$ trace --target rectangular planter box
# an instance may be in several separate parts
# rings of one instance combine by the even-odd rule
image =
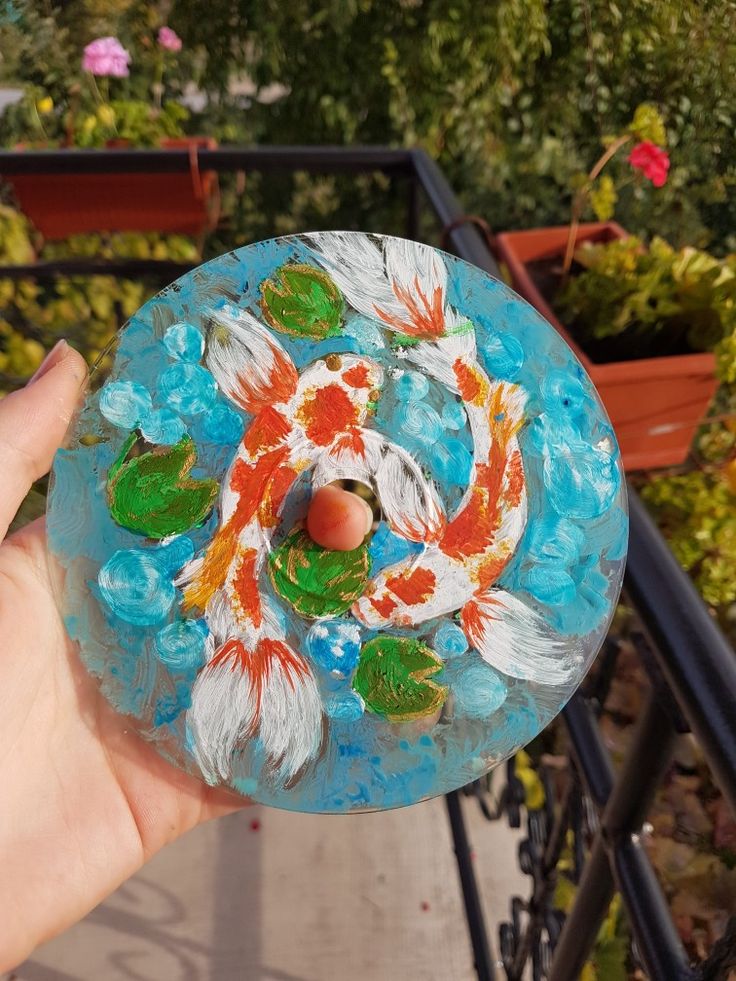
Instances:
[[[190,173],[66,173],[53,176],[41,174],[17,175],[6,178],[13,187],[21,209],[47,240],[63,239],[75,234],[126,231],[198,235],[210,228],[215,218],[212,206],[217,187],[217,174],[211,171],[199,173],[197,151],[201,148],[213,148],[216,144],[210,139],[194,137],[161,141],[163,149],[188,149],[190,153]]]
[[[575,352],[597,389],[614,426],[626,469],[632,470],[679,465],[686,460],[695,431],[716,391],[715,360],[713,353],[701,353],[600,364],[592,361],[573,340],[533,282],[526,267],[529,262],[563,255],[568,235],[568,226],[502,233],[497,236],[499,258],[509,269],[515,289],[550,322]],[[576,242],[605,242],[626,237],[626,232],[615,222],[582,224],[579,228]]]

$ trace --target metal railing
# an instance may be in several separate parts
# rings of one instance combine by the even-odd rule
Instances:
[[[736,927],[732,923],[707,963],[691,966],[676,931],[663,892],[641,841],[642,826],[655,793],[669,766],[676,733],[692,730],[726,799],[736,813],[736,655],[715,624],[694,587],[675,560],[633,489],[629,489],[630,541],[625,590],[645,629],[641,653],[652,685],[625,760],[615,775],[596,720],[615,654],[614,644],[604,645],[597,682],[581,688],[561,714],[571,747],[570,778],[561,801],[554,807],[554,793],[548,793],[544,809],[526,813],[527,836],[519,848],[520,866],[531,878],[531,896],[511,898],[510,921],[499,926],[500,957],[506,977],[518,981],[530,963],[535,980],[570,981],[578,977],[592,949],[615,889],[621,894],[634,939],[635,958],[655,981],[715,981],[736,940]],[[422,150],[375,147],[275,147],[228,147],[199,151],[199,167],[220,172],[296,170],[323,173],[383,172],[406,183],[406,235],[418,239],[423,195],[444,231],[445,247],[495,276],[499,274],[489,241],[467,217],[438,166]],[[80,151],[0,152],[0,175],[123,172],[183,172],[191,167],[188,151]],[[483,981],[497,976],[458,791],[446,798],[477,976]],[[128,276],[150,276],[164,283],[192,267],[189,263],[134,261],[104,262],[74,259],[27,266],[0,267],[0,277],[39,277],[102,272]],[[482,782],[465,788],[491,820],[505,814],[516,827],[522,822],[524,791],[510,760],[499,807],[490,808]],[[558,859],[573,833],[577,895],[566,918],[552,904]]]

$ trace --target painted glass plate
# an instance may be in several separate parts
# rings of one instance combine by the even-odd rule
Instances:
[[[150,300],[121,331],[110,380],[88,397],[68,446],[56,457],[48,519],[50,548],[64,574],[60,600],[67,628],[106,697],[167,759],[212,783],[227,785],[261,802],[304,811],[341,812],[400,806],[453,789],[483,774],[534,737],[565,704],[598,651],[620,589],[627,539],[625,491],[615,436],[588,376],[558,334],[512,290],[471,265],[424,245],[361,233],[321,233],[266,241],[226,255],[191,272]],[[313,545],[303,526],[312,490],[336,479],[355,479],[375,491],[381,518],[367,542],[351,553],[330,552]]]

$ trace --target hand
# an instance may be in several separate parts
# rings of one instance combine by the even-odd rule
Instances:
[[[200,822],[243,806],[244,801],[225,791],[213,789],[167,764],[102,698],[68,638],[53,597],[47,561],[44,521],[39,520],[6,539],[7,528],[32,483],[49,470],[54,453],[61,443],[86,382],[86,370],[82,357],[62,341],[51,353],[26,388],[0,401],[0,594],[0,911],[0,971],[15,966],[38,945],[77,921],[164,846]]]

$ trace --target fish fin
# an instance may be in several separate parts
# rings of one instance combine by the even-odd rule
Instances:
[[[416,365],[451,391],[458,394],[459,390],[455,367],[459,361],[475,366],[477,350],[475,332],[470,324],[466,328],[458,329],[457,333],[452,333],[433,341],[425,341],[406,347],[399,353],[404,360]]]
[[[539,614],[517,598],[507,592],[492,590],[476,596],[461,610],[461,622],[467,638],[488,664],[509,676],[549,685],[562,685],[570,682],[582,665],[582,657],[579,646],[567,638],[561,637]]]
[[[379,320],[389,330],[416,339],[435,340],[452,332],[463,323],[463,319],[447,301],[447,268],[443,259],[430,246],[398,238],[384,237],[380,246],[358,233],[344,232],[332,234],[328,242],[315,238],[311,243],[319,262],[333,278],[352,307],[364,315]]]
[[[313,238],[309,235],[304,236],[314,251],[315,257],[319,263],[337,284],[349,304],[364,316],[377,319],[376,308],[386,308],[398,317],[403,310],[392,290],[386,273],[383,253],[379,246],[362,233],[336,232],[325,238],[318,235]]]
[[[337,479],[351,479],[361,481],[375,490],[385,517],[392,530],[408,540],[430,544],[440,540],[446,526],[445,511],[433,482],[425,476],[411,454],[376,431],[367,429],[356,429],[335,442],[328,452],[322,454],[317,463],[313,477],[314,490]]]
[[[305,659],[281,640],[261,638],[251,651],[242,640],[227,640],[200,672],[192,690],[192,702],[187,714],[193,754],[206,781],[212,785],[231,779],[234,754],[251,738],[258,735],[277,779],[284,784],[292,784],[294,779],[319,752],[323,737],[323,716],[321,700],[315,680]]]
[[[200,672],[192,688],[192,701],[187,713],[187,723],[192,752],[207,784],[216,785],[231,778],[233,755],[240,744],[255,733],[262,684],[259,676],[254,674],[252,668],[252,655],[240,640],[228,640],[216,650],[213,657]]]
[[[517,434],[525,420],[525,412],[527,393],[520,385],[503,381],[492,383],[487,403],[489,418],[489,426],[494,437],[506,443]]]
[[[268,406],[287,402],[296,391],[298,380],[298,373],[291,357],[269,330],[247,311],[229,305],[209,313],[210,322],[205,359],[208,367],[223,392],[234,402],[246,411],[253,414]]]

